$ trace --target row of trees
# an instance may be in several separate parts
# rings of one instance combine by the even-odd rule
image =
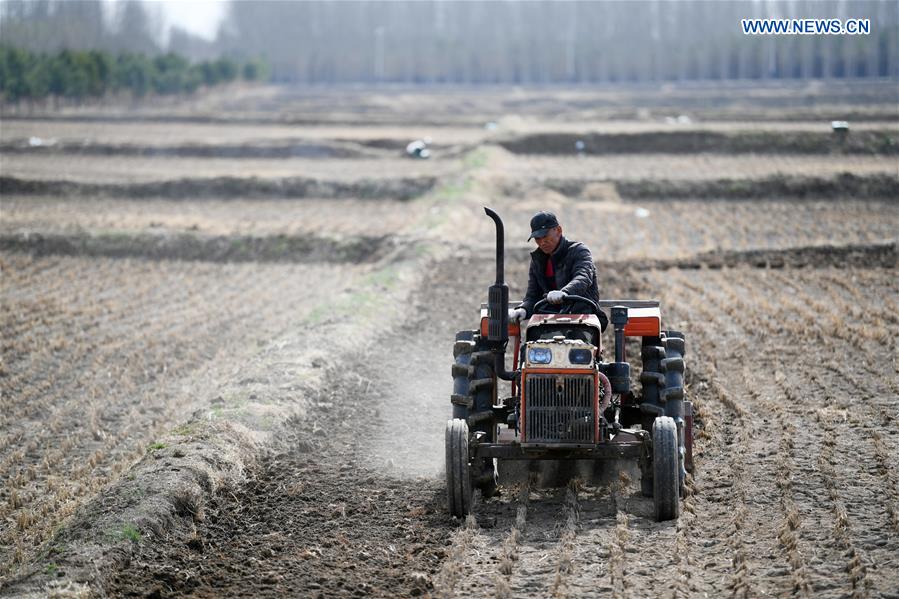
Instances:
[[[899,73],[899,6],[895,0],[745,0],[718,2],[710,0],[652,0],[593,2],[560,2],[553,0],[489,2],[409,1],[400,0],[284,2],[275,0],[233,1],[216,43],[222,52],[241,51],[268,57],[276,80],[316,83],[361,82],[504,84],[598,83],[746,79],[813,79],[863,77],[896,77]],[[867,18],[872,22],[870,35],[752,36],[742,34],[740,25],[743,18]]]
[[[182,56],[172,53],[149,57],[143,54],[123,53],[116,56],[104,51],[94,50],[79,51],[63,50],[53,54],[36,54],[21,49],[0,47],[0,93],[7,102],[42,100],[48,97],[76,99],[101,98],[111,93],[126,91],[137,97],[143,97],[149,93],[164,94],[192,93],[202,86],[214,86],[241,78],[248,81],[258,81],[268,77],[268,66],[257,60],[241,63],[228,58],[192,63]]]
[[[333,83],[572,84],[748,79],[899,78],[899,4],[894,0],[646,0],[573,2],[534,0],[464,2],[441,0],[232,0],[214,41],[172,27],[165,36],[162,4],[137,0],[0,0],[0,39],[4,44],[37,52],[55,52],[63,48],[153,54],[171,50],[192,59],[266,57],[275,81],[327,84]],[[866,35],[743,35],[740,25],[742,18],[805,19],[870,19],[871,32]]]

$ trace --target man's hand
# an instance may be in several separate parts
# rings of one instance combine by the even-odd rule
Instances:
[[[516,322],[522,320],[526,318],[526,310],[523,308],[516,308],[514,309],[509,309],[508,314],[509,321]]]
[[[549,292],[546,297],[547,301],[552,304],[560,304],[567,295],[564,291],[555,290]]]

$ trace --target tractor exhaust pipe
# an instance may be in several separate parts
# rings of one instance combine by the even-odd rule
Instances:
[[[515,379],[517,373],[508,371],[505,367],[505,350],[508,340],[508,315],[509,291],[507,286],[504,282],[504,225],[498,214],[490,208],[484,207],[485,213],[494,221],[496,229],[496,281],[488,290],[488,343],[495,356],[495,372],[500,379],[509,381]]]

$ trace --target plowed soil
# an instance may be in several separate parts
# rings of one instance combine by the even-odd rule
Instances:
[[[761,154],[737,155],[711,153],[695,154],[659,154],[590,156],[578,157],[573,150],[570,157],[523,155],[506,155],[497,165],[496,173],[511,179],[542,176],[546,179],[584,179],[593,181],[658,179],[673,180],[744,179],[759,179],[775,175],[810,176],[830,176],[844,172],[851,172],[857,175],[879,173],[896,174],[896,156],[791,155]]]
[[[224,126],[220,123],[183,123],[173,129],[171,122],[134,122],[132,118],[116,122],[62,122],[55,120],[29,119],[9,122],[4,128],[1,139],[10,145],[22,144],[36,136],[52,147],[54,142],[86,145],[97,144],[127,147],[168,147],[178,144],[204,145],[211,148],[238,145],[252,145],[299,140],[331,143],[337,140],[368,144],[373,141],[391,141],[397,149],[404,149],[409,140],[431,136],[439,144],[470,144],[479,142],[485,134],[482,127],[417,126],[413,125],[392,126],[376,126],[361,124],[352,127],[317,124],[295,126],[280,124],[247,124],[235,123]]]
[[[152,198],[137,202],[127,200],[89,198],[76,203],[56,197],[32,197],[12,196],[3,200],[4,212],[0,228],[5,233],[46,232],[67,233],[96,231],[143,232],[193,232],[210,235],[302,235],[340,237],[388,235],[403,228],[410,216],[419,217],[427,209],[420,203],[411,203],[401,211],[396,210],[395,202],[387,200],[362,200],[350,198],[340,201],[312,198],[297,202],[280,200],[232,201],[201,200],[186,202]],[[355,218],[340,218],[351,213]]]
[[[654,523],[651,504],[632,481],[595,489],[577,485],[559,490],[504,488],[502,497],[479,504],[474,518],[454,533],[441,513],[443,501],[439,478],[402,478],[403,443],[415,441],[422,474],[439,469],[441,408],[428,399],[396,407],[396,375],[388,368],[336,377],[337,385],[363,377],[353,389],[336,388],[332,396],[351,398],[337,410],[329,401],[320,415],[324,433],[298,426],[293,451],[268,457],[266,470],[244,491],[249,497],[223,498],[196,533],[203,551],[180,544],[149,545],[136,554],[137,565],[123,571],[110,589],[140,595],[154,583],[164,593],[277,595],[298,590],[354,595],[431,594],[467,596],[577,596],[740,595],[887,596],[896,589],[899,546],[895,477],[897,381],[890,330],[895,330],[897,286],[893,268],[855,269],[849,282],[843,269],[811,266],[777,271],[743,266],[728,270],[627,272],[614,278],[617,293],[657,293],[669,308],[668,322],[687,331],[692,372],[689,390],[704,423],[698,442],[697,471],[678,523]],[[465,276],[468,270],[448,261],[432,276],[432,285]],[[432,327],[408,326],[401,331],[437,343]],[[423,359],[417,382],[426,391],[435,385]],[[410,424],[428,429],[429,435],[396,436]],[[447,297],[444,290],[422,296],[420,308]],[[865,315],[857,324],[841,321],[843,312]],[[393,443],[397,451],[372,457],[371,452]],[[366,355],[358,362],[379,364],[378,356]],[[847,365],[843,355],[858,356]],[[277,554],[264,553],[275,543]]]
[[[4,157],[3,168],[5,175],[38,180],[62,180],[86,183],[143,183],[185,178],[252,177],[267,179],[298,177],[317,179],[337,179],[344,180],[430,177],[452,173],[453,162],[431,161],[411,161],[400,157],[390,160],[361,160],[327,161],[308,159],[262,160],[258,159],[155,157],[68,157],[59,164],[49,156],[42,160],[37,156],[11,154]]]
[[[285,327],[298,326],[324,297],[341,293],[365,267],[342,266],[343,280],[333,279],[329,266],[228,264],[72,257],[33,257],[17,253],[3,255],[3,358],[0,469],[6,482],[2,503],[4,562],[44,538],[85,499],[121,474],[123,469],[143,454],[159,433],[183,422],[185,415],[209,405],[209,382],[221,377]]]
[[[519,157],[494,147],[478,149],[450,165],[386,159],[367,173],[391,181],[423,168],[438,182],[420,198],[201,199],[4,195],[0,225],[2,361],[0,365],[0,595],[58,593],[143,597],[298,596],[652,597],[657,596],[889,597],[899,588],[899,390],[896,250],[899,210],[892,197],[768,197],[758,200],[623,198],[596,175],[697,182],[726,175],[748,181],[783,172],[895,176],[895,157],[635,155],[601,158]],[[478,501],[464,523],[445,515],[443,429],[450,410],[452,344],[455,331],[474,327],[493,276],[493,227],[480,206],[493,206],[506,220],[506,276],[514,299],[526,285],[528,219],[539,208],[556,210],[568,235],[592,247],[603,297],[653,297],[662,301],[663,327],[686,333],[687,393],[697,409],[696,466],[677,522],[656,523],[631,468],[595,488],[578,479],[552,490],[527,482],[502,486],[500,496]],[[198,467],[192,453],[210,440],[198,431],[210,422],[238,429],[247,440],[219,456],[243,474],[202,482],[189,496],[166,485]],[[51,154],[3,155],[3,173],[34,181],[97,161],[79,175],[89,184],[107,181],[100,159]],[[233,102],[236,123],[251,105],[274,121],[298,102],[327,121],[352,112],[288,93],[253,91]],[[172,159],[145,157],[128,162],[153,180],[173,181],[204,160],[173,167]],[[877,113],[879,91],[867,106],[848,90],[831,92],[816,105]],[[769,89],[756,116],[777,119],[797,107]],[[358,177],[354,160],[332,159],[317,167],[337,182]],[[532,117],[548,130],[545,92],[534,92]],[[92,124],[64,122],[66,137],[88,137]],[[445,99],[433,119],[455,119],[454,105]],[[590,179],[575,192],[545,182]],[[470,107],[499,106],[495,97],[474,97]],[[133,131],[166,125],[130,120]],[[561,91],[553,107],[578,101]],[[162,518],[134,511],[149,504]],[[381,104],[375,114],[400,120]],[[276,159],[260,169],[284,169]],[[29,135],[25,119],[16,134]]]

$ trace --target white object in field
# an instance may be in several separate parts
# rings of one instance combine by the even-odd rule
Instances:
[[[692,120],[689,116],[681,114],[675,117],[671,116],[664,117],[666,124],[673,125],[687,125],[692,124]]]
[[[409,143],[406,147],[406,153],[409,157],[425,159],[430,156],[430,152],[427,148],[427,141],[419,139]]]
[[[577,140],[575,143],[575,148],[578,153],[583,152],[585,149],[585,143],[581,140]]]
[[[833,132],[849,132],[849,125],[848,121],[832,121],[831,125]]]
[[[650,211],[644,208],[640,207],[639,207],[637,208],[636,208],[634,213],[637,218],[646,218],[650,215]]]

